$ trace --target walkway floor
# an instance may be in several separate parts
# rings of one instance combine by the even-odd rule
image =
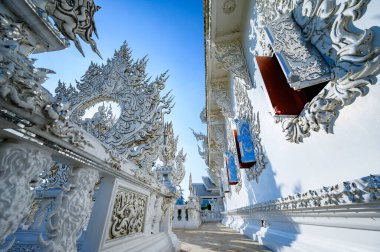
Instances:
[[[176,229],[172,231],[177,235],[178,239],[182,241],[181,248],[180,252],[223,252],[266,252],[270,251],[263,246],[252,240],[245,237],[241,234],[231,229],[226,227],[220,223],[203,223],[198,230],[182,230]]]

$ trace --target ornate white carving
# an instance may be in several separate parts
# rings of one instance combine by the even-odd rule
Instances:
[[[206,135],[200,132],[198,133],[191,129],[196,140],[201,142],[201,148],[198,144],[198,152],[201,157],[205,162],[206,166],[210,165],[209,164],[209,155],[208,144],[208,140]]]
[[[62,104],[53,104],[51,97],[42,87],[43,82],[47,79],[46,75],[54,72],[50,70],[41,68],[35,68],[33,65],[35,61],[26,56],[33,51],[36,46],[29,42],[29,33],[25,28],[26,26],[20,23],[16,23],[8,16],[0,14],[0,49],[2,56],[2,60],[0,78],[0,97],[9,102],[17,106],[33,113],[38,113],[45,116],[49,120],[53,119],[54,121],[47,125],[47,129],[56,136],[66,139],[71,143],[75,145],[88,144],[84,139],[83,134],[80,130],[72,126],[66,118],[67,107]]]
[[[5,100],[19,107],[31,112],[40,111],[50,100],[50,99],[43,90],[42,83],[47,79],[46,75],[54,72],[50,70],[41,68],[35,68],[33,65],[35,60],[27,58],[27,55],[33,51],[36,46],[29,42],[29,34],[25,27],[22,23],[17,23],[10,17],[0,13],[0,49],[1,55],[0,78],[0,96]]]
[[[306,42],[301,29],[298,24],[296,24],[291,13],[288,13],[269,23],[266,28],[266,31],[273,41],[271,43],[272,48],[276,53],[276,57],[280,57],[284,63],[280,63],[284,69],[288,69],[284,73],[290,86],[297,89],[324,82],[329,81],[331,76],[330,67],[316,48],[310,43]]]
[[[304,193],[300,193],[253,205],[252,207],[247,207],[238,209],[230,212],[237,213],[251,213],[254,211],[283,211],[295,209],[302,209],[313,208],[328,207],[342,205],[347,205],[372,202],[377,201],[380,197],[380,175],[371,175],[352,181],[348,181],[332,186],[327,186],[317,190],[309,190]]]
[[[61,111],[58,107],[58,114],[57,111],[53,109],[50,110],[51,106],[47,105],[46,109],[48,109],[52,112],[49,113],[51,114],[55,113],[58,115],[59,112],[58,120],[56,120],[46,125],[45,126],[47,131],[48,131],[52,134],[60,138],[65,140],[71,144],[75,146],[83,147],[85,145],[92,146],[90,142],[85,137],[83,130],[79,128],[75,125],[66,117],[67,111]]]
[[[124,188],[119,188],[117,193],[116,193],[114,206],[112,215],[110,233],[110,239],[126,236],[136,233],[142,233],[144,225],[145,213],[147,202],[147,196],[123,189]]]
[[[68,165],[56,162],[54,162],[50,168],[46,169],[43,170],[40,176],[42,180],[42,181],[40,185],[42,188],[51,188],[62,187],[68,183],[68,174],[70,171],[71,167]]]
[[[47,251],[77,251],[77,240],[87,223],[93,204],[93,196],[96,183],[99,179],[99,174],[96,170],[88,168],[75,168],[70,176],[69,184],[61,189],[63,189],[60,195],[58,196],[55,207],[48,217],[46,227],[48,238],[46,241],[41,234],[40,239],[41,246]]]
[[[218,185],[221,179],[222,176],[223,178],[223,174],[221,174],[221,169],[223,169],[223,153],[218,153],[217,155],[213,156],[207,169],[208,174],[214,183]]]
[[[223,176],[221,173],[224,166],[223,161],[223,153],[227,150],[226,133],[223,124],[215,124],[209,126],[209,139],[210,143],[209,145],[210,157],[210,161],[209,166],[207,170],[209,175],[216,184],[218,184]]]
[[[178,140],[178,136],[175,137],[174,134],[172,122],[168,123],[165,123],[164,130],[164,141],[162,149],[160,153],[160,159],[163,163],[163,166],[173,166],[175,160],[177,149]]]
[[[32,205],[34,192],[31,188],[35,187],[38,180],[38,175],[51,164],[51,158],[49,154],[39,150],[35,147],[17,143],[6,143],[2,142],[0,148],[0,234],[0,243],[10,234],[15,232],[23,220],[30,212]]]
[[[258,178],[262,172],[265,168],[265,157],[262,145],[261,146],[260,127],[259,116],[259,112],[255,113],[247,92],[244,86],[240,82],[235,80],[234,87],[234,92],[236,108],[237,108],[236,115],[239,119],[243,119],[247,121],[250,126],[252,141],[254,145],[255,154],[256,158],[256,162],[254,166],[248,169],[245,169],[246,175],[249,180],[255,179],[258,183]]]
[[[203,108],[200,114],[200,119],[202,123],[207,124],[207,112],[206,108]]]
[[[163,199],[160,195],[158,198],[157,196],[154,206],[154,212],[155,214],[153,218],[152,225],[152,234],[156,234],[159,233],[160,224],[163,213],[162,209]]]
[[[182,181],[185,175],[185,170],[184,163],[186,160],[186,158],[187,154],[184,154],[183,149],[181,149],[176,156],[175,161],[175,168],[172,174],[173,183],[176,185],[179,185]]]
[[[84,41],[90,45],[93,51],[101,57],[100,53],[96,46],[96,42],[92,38],[93,31],[98,38],[96,27],[94,20],[94,13],[100,9],[100,6],[96,6],[93,0],[74,0],[70,1],[62,0],[53,0],[51,1],[46,1],[46,12],[54,21],[59,31],[68,39],[73,41],[76,47],[84,57],[84,53],[80,43],[77,37],[77,35]]]
[[[149,204],[147,210],[147,215],[145,227],[146,227],[146,233],[151,234],[152,232],[152,230],[153,220],[156,213],[155,212],[155,204],[157,197],[156,193],[151,193],[150,197],[149,198]]]
[[[154,173],[145,169],[138,168],[136,169],[131,169],[131,171],[135,178],[136,178],[142,182],[149,185],[153,188],[159,191],[164,193],[168,193],[169,191],[169,189],[164,186],[154,177]]]
[[[380,48],[374,45],[374,38],[375,32],[372,28],[364,30],[357,28],[353,23],[364,15],[369,1],[351,1],[347,0],[338,5],[334,1],[320,0],[290,1],[256,0],[259,26],[262,26],[284,14],[292,12],[296,21],[300,25],[307,40],[313,43],[321,53],[330,57],[334,62],[332,66],[333,78],[321,92],[309,103],[305,107],[298,117],[282,120],[282,127],[288,141],[297,143],[302,142],[304,138],[310,136],[311,131],[319,131],[321,128],[328,133],[333,133],[333,125],[338,116],[340,109],[354,101],[360,95],[368,94],[368,85],[376,82],[375,76],[380,72]],[[266,40],[260,36],[260,41]]]
[[[174,212],[174,204],[176,200],[175,198],[165,198],[167,197],[163,198],[163,202],[161,207],[163,215],[162,214],[162,218],[166,215],[173,216]]]
[[[212,89],[212,94],[213,98],[221,110],[222,113],[225,118],[229,117],[233,117],[233,112],[231,108],[231,101],[227,86],[224,83],[220,82],[213,82],[211,83]]]
[[[163,127],[163,116],[171,111],[173,98],[169,93],[161,97],[160,93],[164,88],[167,77],[166,73],[162,74],[153,81],[149,81],[145,72],[147,61],[147,57],[134,62],[131,56],[131,52],[125,42],[118,51],[116,51],[112,59],[108,60],[106,65],[99,65],[92,63],[82,78],[77,84],[78,91],[71,87],[61,83],[56,90],[56,98],[59,103],[69,103],[70,109],[66,116],[72,121],[95,136],[106,145],[111,155],[120,159],[126,159],[133,160],[137,163],[145,157],[158,154],[158,146],[162,143]],[[85,121],[81,118],[86,109],[97,103],[103,101],[113,101],[119,104],[121,108],[121,115],[109,130],[104,132],[91,130],[94,126],[90,120]]]
[[[215,152],[215,151],[220,153],[222,155],[223,153],[226,149],[226,133],[223,124],[215,124],[217,125],[213,125],[209,126],[209,137],[210,141],[209,145],[210,147],[210,151]]]
[[[215,57],[223,66],[227,71],[230,71],[233,77],[237,77],[243,79],[247,89],[255,88],[254,83],[251,82],[249,74],[247,68],[244,55],[242,50],[241,45],[239,40],[234,40],[232,41],[226,41],[220,42],[215,45],[216,50],[215,53]]]
[[[183,149],[177,152],[178,136],[176,138],[174,135],[173,126],[171,122],[169,123],[165,123],[164,132],[164,141],[161,149],[159,158],[163,162],[162,166],[157,164],[156,171],[168,171],[170,172],[173,185],[179,185],[185,176],[185,172],[184,163],[186,159],[186,154],[184,154]]]

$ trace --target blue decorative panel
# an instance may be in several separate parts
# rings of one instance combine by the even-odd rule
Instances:
[[[185,204],[184,201],[185,203],[183,195],[181,195],[180,198],[177,199],[176,204],[177,205],[184,205]]]
[[[237,124],[237,145],[239,157],[239,162],[242,164],[246,164],[250,167],[245,167],[244,165],[240,165],[242,169],[243,168],[250,168],[256,161],[254,146],[251,135],[250,127],[248,122],[244,120],[239,120]]]
[[[225,155],[225,163],[227,170],[228,180],[228,184],[231,185],[236,185],[238,182],[237,171],[237,167],[235,161],[234,154],[231,152],[226,152]]]

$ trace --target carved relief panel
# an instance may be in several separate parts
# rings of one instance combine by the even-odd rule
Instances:
[[[115,197],[115,200],[111,220],[111,226],[109,232],[109,239],[113,239],[139,233],[143,233],[144,222],[146,213],[147,199],[146,195],[141,194],[128,190],[119,187]]]

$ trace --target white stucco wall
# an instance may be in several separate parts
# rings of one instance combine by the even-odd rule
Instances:
[[[366,96],[357,98],[354,103],[342,109],[335,123],[333,134],[327,134],[323,131],[313,132],[310,137],[304,139],[304,143],[297,144],[286,141],[281,124],[276,124],[273,117],[269,113],[269,107],[265,99],[260,72],[256,69],[250,49],[255,46],[248,38],[250,31],[250,20],[253,16],[252,5],[254,1],[250,1],[248,14],[244,20],[242,36],[242,44],[247,64],[252,80],[256,81],[257,88],[248,91],[254,109],[260,113],[261,136],[268,162],[264,171],[259,178],[259,182],[247,181],[242,170],[243,188],[238,194],[232,185],[232,196],[226,198],[228,210],[246,206],[256,203],[305,191],[335,184],[344,181],[380,173],[380,118],[378,110],[380,106],[380,82],[370,87],[370,91]],[[379,25],[380,17],[379,11],[380,7],[380,1],[372,1],[363,17],[356,23],[358,27],[363,28]],[[375,43],[380,44],[380,28],[376,27]]]

